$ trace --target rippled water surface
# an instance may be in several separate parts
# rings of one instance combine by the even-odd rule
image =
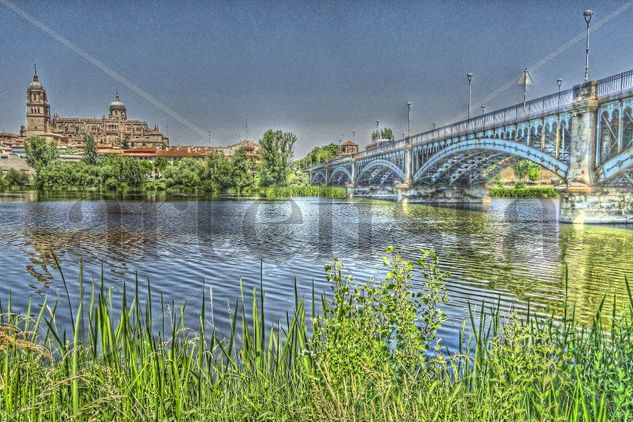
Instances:
[[[440,333],[446,343],[455,345],[456,334],[467,315],[468,303],[495,302],[499,300],[503,309],[524,312],[528,305],[541,312],[560,312],[565,290],[563,275],[567,266],[569,273],[568,291],[580,314],[587,319],[604,295],[625,297],[625,276],[633,277],[633,230],[629,227],[564,225],[556,222],[557,202],[548,200],[495,200],[482,209],[457,209],[377,201],[304,198],[282,201],[248,199],[148,201],[140,200],[71,200],[64,198],[37,201],[31,196],[4,196],[0,201],[0,296],[4,302],[11,292],[17,306],[24,306],[30,296],[62,297],[63,289],[52,255],[59,257],[70,288],[71,300],[77,300],[79,261],[85,262],[85,273],[98,280],[103,265],[105,282],[117,293],[137,275],[144,286],[149,278],[153,293],[162,293],[166,302],[189,303],[190,309],[198,310],[203,289],[212,289],[215,324],[221,329],[228,324],[231,306],[239,296],[240,278],[248,291],[260,285],[260,267],[266,296],[266,309],[269,320],[285,317],[285,311],[292,308],[296,283],[300,295],[310,298],[313,282],[317,293],[327,291],[323,267],[333,257],[339,257],[358,279],[382,274],[381,258],[386,245],[399,245],[406,256],[413,257],[419,248],[435,247],[444,269],[452,273],[447,279],[449,319]]]

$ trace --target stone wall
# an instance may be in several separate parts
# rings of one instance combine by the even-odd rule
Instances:
[[[633,192],[623,189],[598,189],[594,188],[583,191],[560,191],[560,214],[559,221],[569,223],[601,224],[614,223],[633,223]]]

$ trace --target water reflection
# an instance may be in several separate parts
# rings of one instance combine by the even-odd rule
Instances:
[[[626,291],[623,277],[633,275],[633,269],[627,252],[633,245],[633,231],[627,227],[562,225],[557,222],[557,202],[549,200],[493,200],[485,209],[461,209],[365,200],[302,199],[283,201],[269,201],[249,199],[175,198],[160,202],[157,197],[105,198],[91,194],[87,197],[51,196],[38,200],[11,197],[0,199],[0,263],[0,292],[4,297],[11,291],[26,298],[25,288],[59,293],[59,275],[53,264],[53,254],[60,258],[68,280],[77,280],[79,260],[86,264],[86,273],[97,277],[103,265],[109,285],[120,292],[122,282],[132,280],[135,274],[151,280],[153,289],[178,303],[188,300],[199,300],[201,289],[212,286],[221,310],[216,310],[216,319],[227,322],[229,306],[239,294],[240,277],[247,289],[260,284],[260,261],[272,316],[282,317],[293,301],[295,279],[301,294],[309,295],[313,281],[318,291],[326,289],[322,268],[332,257],[337,256],[361,279],[383,272],[380,259],[386,245],[400,245],[405,256],[413,257],[420,248],[434,247],[440,256],[443,268],[451,272],[447,285],[450,301],[447,311],[450,318],[443,335],[454,335],[465,315],[468,303],[501,301],[502,308],[524,312],[528,305],[539,312],[559,312],[566,292],[563,277],[566,262],[569,272],[569,293],[581,316],[588,320],[603,295],[617,293],[623,301]],[[75,281],[72,295],[77,296]]]

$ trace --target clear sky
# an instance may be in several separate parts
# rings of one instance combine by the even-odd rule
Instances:
[[[0,0],[0,130],[16,131],[24,121],[26,87],[31,78],[34,63],[47,90],[53,113],[68,116],[100,116],[105,114],[117,88],[130,116],[158,124],[175,144],[207,144],[209,130],[214,144],[227,145],[245,136],[245,118],[248,114],[248,136],[257,139],[267,127],[291,130],[298,135],[297,155],[302,155],[315,145],[351,138],[354,130],[358,143],[365,144],[377,121],[393,128],[398,138],[406,129],[406,101],[412,101],[412,134],[429,129],[433,123],[447,124],[465,112],[467,105],[466,72],[473,72],[473,102],[480,114],[480,100],[520,74],[524,67],[530,68],[535,84],[528,93],[529,98],[556,92],[556,78],[564,78],[563,89],[582,81],[584,69],[584,37],[538,68],[532,67],[586,29],[582,11],[593,9],[590,61],[590,78],[601,78],[633,68],[633,6],[633,2],[617,1],[346,1],[16,1],[10,2],[158,101],[163,107],[141,95],[8,7],[8,0]],[[486,103],[487,111],[522,101],[521,87],[513,86]],[[604,24],[599,23],[624,5],[624,10]]]

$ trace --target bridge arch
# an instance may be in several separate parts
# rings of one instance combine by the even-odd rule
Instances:
[[[358,173],[357,180],[361,180],[366,173],[371,170],[376,170],[381,168],[386,169],[394,174],[400,181],[404,181],[405,175],[403,171],[396,165],[390,161],[383,159],[379,159],[370,162],[363,167]]]
[[[454,156],[461,154],[482,166],[494,164],[492,160],[497,159],[499,163],[507,159],[527,159],[555,173],[565,180],[568,170],[568,165],[549,154],[538,149],[518,142],[493,138],[475,138],[466,140],[450,145],[434,154],[425,162],[420,167],[415,173],[412,179],[414,184],[420,182],[424,176],[433,171],[446,172],[455,165],[448,163],[445,169],[437,168]],[[478,154],[483,156],[488,155],[485,159],[477,158]]]
[[[339,175],[341,173],[345,176],[347,177],[348,183],[352,183],[352,176],[348,169],[344,167],[336,167],[332,172],[328,181],[328,183],[332,181],[333,180],[335,176]]]
[[[318,184],[319,182],[322,184],[327,184],[327,179],[325,173],[322,171],[318,170],[312,175],[311,180],[311,184]]]

